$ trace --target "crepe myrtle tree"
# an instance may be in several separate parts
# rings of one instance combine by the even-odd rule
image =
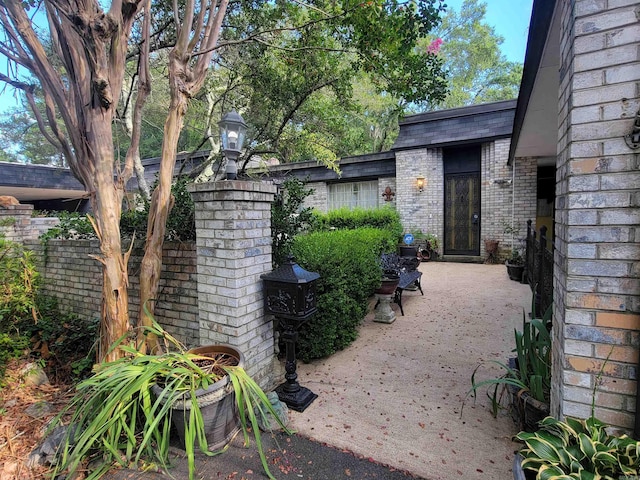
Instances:
[[[248,41],[270,44],[282,36],[276,32],[303,31],[320,22],[332,22],[331,34],[340,40],[339,50],[358,57],[357,67],[377,74],[380,88],[395,92],[402,90],[409,102],[424,94],[436,98],[445,96],[446,86],[439,61],[434,55],[416,53],[415,42],[437,24],[443,5],[440,0],[344,0],[334,3],[316,0],[303,4],[291,1],[292,8],[305,9],[304,15],[294,16],[299,25],[272,24],[222,25],[229,7],[238,12],[273,8],[273,2],[240,0],[229,6],[228,0],[182,0],[171,2],[144,0],[26,0],[0,0],[0,52],[8,61],[7,73],[0,73],[0,80],[23,92],[44,137],[62,152],[71,170],[89,193],[92,209],[91,220],[100,242],[100,253],[95,257],[103,266],[102,311],[98,361],[114,360],[121,355],[119,350],[109,351],[109,345],[130,331],[127,266],[130,252],[122,249],[119,224],[125,187],[133,172],[134,160],[139,154],[142,108],[151,89],[149,70],[152,45],[167,52],[170,101],[164,126],[158,181],[151,198],[145,248],[140,273],[140,304],[149,310],[139,312],[139,325],[150,324],[158,289],[166,221],[172,205],[171,186],[179,137],[189,103],[202,88],[214,57],[221,48],[230,48]],[[123,103],[132,109],[130,124],[130,144],[123,162],[115,154],[112,126],[118,105]],[[133,63],[135,67],[135,101],[120,98],[123,91],[132,92],[123,86],[126,71]],[[154,352],[158,350],[158,340],[151,336],[139,348]],[[36,102],[36,94],[45,101],[44,115]]]

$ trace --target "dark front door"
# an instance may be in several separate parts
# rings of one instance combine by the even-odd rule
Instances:
[[[465,147],[445,150],[444,155],[445,179],[445,222],[444,255],[480,255],[480,147]]]

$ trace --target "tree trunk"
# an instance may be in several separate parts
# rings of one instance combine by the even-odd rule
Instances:
[[[122,356],[119,350],[109,351],[112,343],[128,333],[130,328],[128,308],[128,277],[127,266],[129,254],[122,252],[120,229],[120,220],[124,186],[114,181],[113,164],[114,156],[110,121],[96,118],[91,123],[95,135],[88,135],[88,140],[92,145],[91,151],[102,160],[93,162],[96,167],[94,171],[93,180],[96,185],[112,185],[114,188],[96,188],[92,197],[92,208],[95,215],[94,227],[100,241],[100,255],[95,257],[103,266],[102,316],[100,326],[100,336],[97,351],[97,361],[112,361]],[[112,161],[106,161],[110,157]]]
[[[158,183],[152,195],[149,213],[145,251],[140,270],[140,307],[138,317],[138,327],[150,325],[154,312],[157,299],[159,282],[162,264],[163,243],[166,230],[166,222],[173,203],[171,195],[171,188],[179,138],[187,108],[187,97],[180,87],[175,72],[184,70],[184,66],[176,66],[177,60],[170,54],[170,74],[171,102],[165,123]],[[149,334],[146,338],[146,347],[151,354],[160,352],[160,346],[155,336]],[[145,339],[142,335],[144,329],[138,328],[138,347],[144,349]]]

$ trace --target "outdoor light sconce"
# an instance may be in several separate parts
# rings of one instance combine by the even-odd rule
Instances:
[[[295,262],[293,257],[289,256],[288,260],[272,272],[260,275],[264,285],[264,299],[266,312],[275,316],[280,326],[283,330],[282,337],[286,347],[285,382],[279,385],[275,390],[280,400],[294,410],[302,412],[317,398],[316,394],[298,383],[296,369],[296,343],[300,326],[317,312],[317,303],[316,283],[320,277],[319,273],[306,271]]]
[[[236,111],[232,111],[224,115],[219,123],[220,134],[223,153],[227,159],[226,174],[226,179],[233,180],[237,178],[237,168],[236,161],[241,152],[242,147],[245,139],[247,126],[242,117]]]
[[[417,177],[417,187],[419,192],[421,193],[424,191],[425,183],[425,177],[421,175]]]

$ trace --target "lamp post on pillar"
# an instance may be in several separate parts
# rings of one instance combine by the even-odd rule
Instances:
[[[223,153],[227,159],[226,174],[225,178],[228,180],[235,180],[237,177],[237,168],[236,161],[241,152],[242,147],[245,139],[247,126],[242,117],[236,111],[232,111],[224,115],[218,124],[219,126]]]

